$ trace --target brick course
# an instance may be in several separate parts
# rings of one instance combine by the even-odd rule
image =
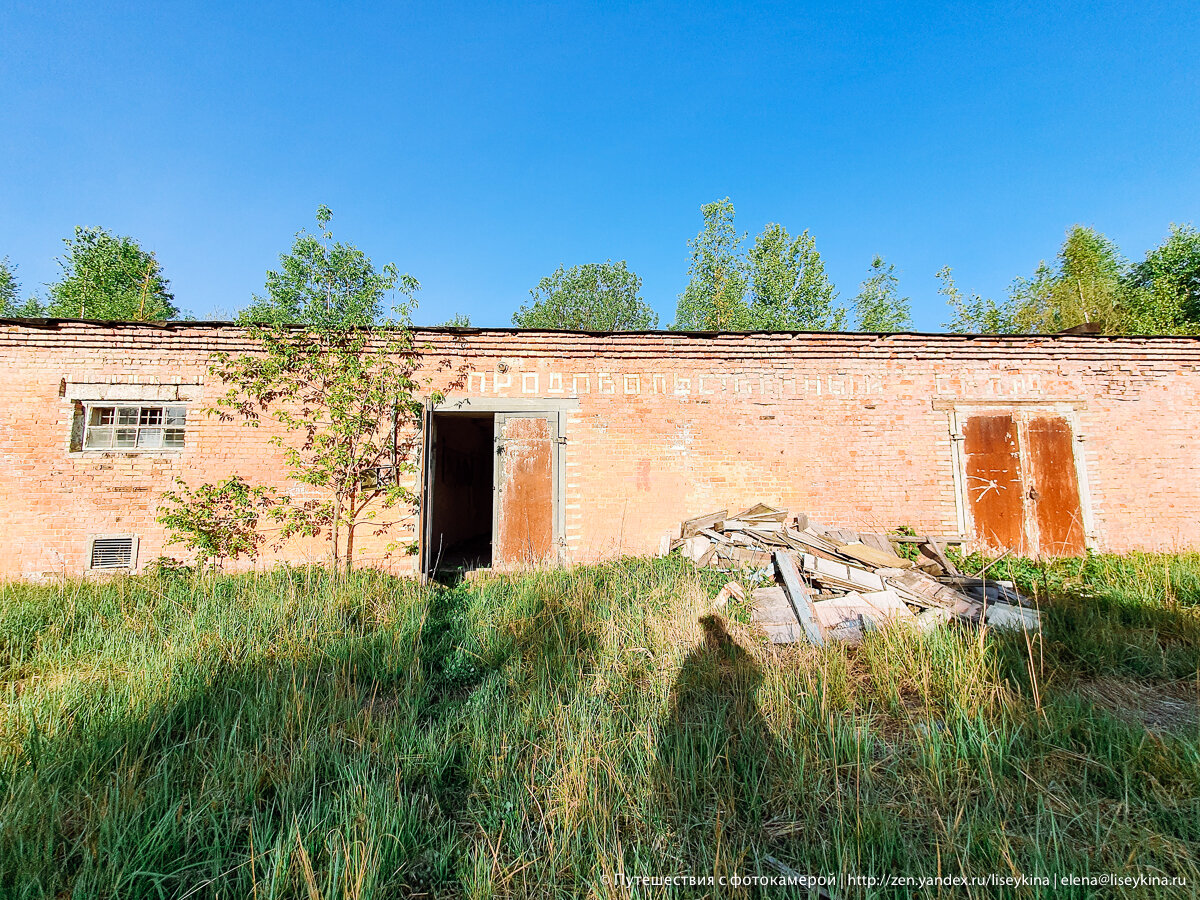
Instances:
[[[1112,552],[1200,547],[1200,452],[1192,431],[1200,405],[1200,340],[1180,337],[998,336],[814,334],[690,335],[663,332],[598,335],[531,331],[426,329],[417,333],[431,390],[462,381],[449,397],[579,399],[566,420],[564,509],[568,557],[577,561],[656,550],[660,537],[689,515],[761,501],[806,511],[820,521],[875,530],[902,524],[938,534],[956,534],[963,525],[955,480],[953,410],[1047,408],[1069,411],[1082,454],[1093,547]],[[272,425],[252,428],[201,414],[222,389],[206,368],[212,352],[250,349],[245,333],[238,327],[191,323],[167,326],[61,322],[34,325],[9,321],[0,330],[0,577],[38,578],[85,571],[89,534],[137,533],[142,564],[172,550],[154,519],[160,495],[178,475],[192,485],[236,475],[298,493],[270,439]],[[70,452],[75,394],[101,388],[130,396],[174,386],[189,408],[186,447],[179,452]],[[358,530],[357,555],[361,562],[410,571],[414,560],[385,548],[413,540],[415,516],[383,538]],[[326,557],[326,541],[297,541],[262,558],[312,562]]]

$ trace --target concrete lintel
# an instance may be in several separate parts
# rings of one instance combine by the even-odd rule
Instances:
[[[202,385],[171,384],[136,384],[126,383],[110,384],[88,383],[73,383],[67,382],[63,395],[65,399],[74,401],[155,402],[176,402],[198,399],[202,391]]]
[[[449,399],[431,407],[434,412],[444,413],[451,412],[512,413],[574,410],[579,408],[579,398],[495,398],[462,397]]]

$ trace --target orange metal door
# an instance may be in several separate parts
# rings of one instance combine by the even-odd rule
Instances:
[[[1022,481],[1020,471],[1020,451],[1017,424],[1011,414],[976,416],[968,419],[963,429],[966,479],[965,490],[976,541],[992,552],[1010,550],[1019,555],[1026,554]]]
[[[1041,555],[1056,556],[1083,555],[1086,546],[1078,479],[1075,463],[1071,427],[1062,417],[1045,416],[1030,419],[1026,424],[1026,453],[1029,484],[1026,493],[1030,508],[1030,519],[1036,531],[1038,551]]]
[[[1017,416],[1010,414],[988,414],[969,417],[963,429],[967,504],[975,542],[994,554],[1008,550],[1019,556],[1080,556],[1087,548],[1071,425],[1064,417],[1030,412]]]
[[[513,567],[538,563],[551,557],[554,545],[554,452],[557,438],[555,421],[545,416],[498,414],[496,420],[497,452],[497,499],[493,554],[493,565]]]

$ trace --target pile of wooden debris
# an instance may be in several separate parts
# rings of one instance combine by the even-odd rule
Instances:
[[[753,620],[762,626],[771,641],[778,643],[808,642],[819,646],[830,640],[859,642],[866,631],[900,623],[923,629],[953,621],[1036,630],[1040,618],[1031,601],[1019,593],[1011,582],[987,580],[983,574],[965,577],[946,556],[939,541],[931,537],[858,533],[847,529],[827,528],[787,511],[759,504],[730,517],[727,509],[684,521],[678,539],[664,539],[664,552],[680,551],[697,565],[732,571],[758,567],[777,584],[752,591]],[[725,586],[717,602],[722,604],[731,596],[746,597],[741,585],[734,581]],[[915,561],[897,553],[898,544],[913,544],[919,552]]]

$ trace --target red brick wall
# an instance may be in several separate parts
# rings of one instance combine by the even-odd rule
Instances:
[[[568,555],[575,560],[649,551],[686,516],[762,501],[804,511],[823,523],[884,529],[901,523],[939,534],[958,534],[951,409],[1055,407],[1071,418],[1080,438],[1093,546],[1106,551],[1200,547],[1200,450],[1191,430],[1200,409],[1200,340],[1183,338],[1007,337],[820,335],[689,336],[672,334],[598,336],[484,330],[464,333],[422,331],[431,389],[464,378],[451,397],[578,399],[579,409],[567,413],[565,521]],[[298,493],[264,427],[252,428],[201,414],[221,388],[205,370],[212,352],[246,347],[241,330],[197,325],[166,327],[58,323],[46,327],[0,326],[0,577],[39,577],[84,571],[90,533],[139,534],[141,563],[172,551],[154,518],[160,495],[178,475],[192,485],[236,475]],[[175,453],[71,453],[72,394],[110,382],[177,387],[189,400],[187,447]],[[385,549],[412,539],[412,520],[385,537],[357,534],[361,562],[410,569],[413,560]],[[292,543],[263,559],[320,560],[329,551],[326,541]]]

